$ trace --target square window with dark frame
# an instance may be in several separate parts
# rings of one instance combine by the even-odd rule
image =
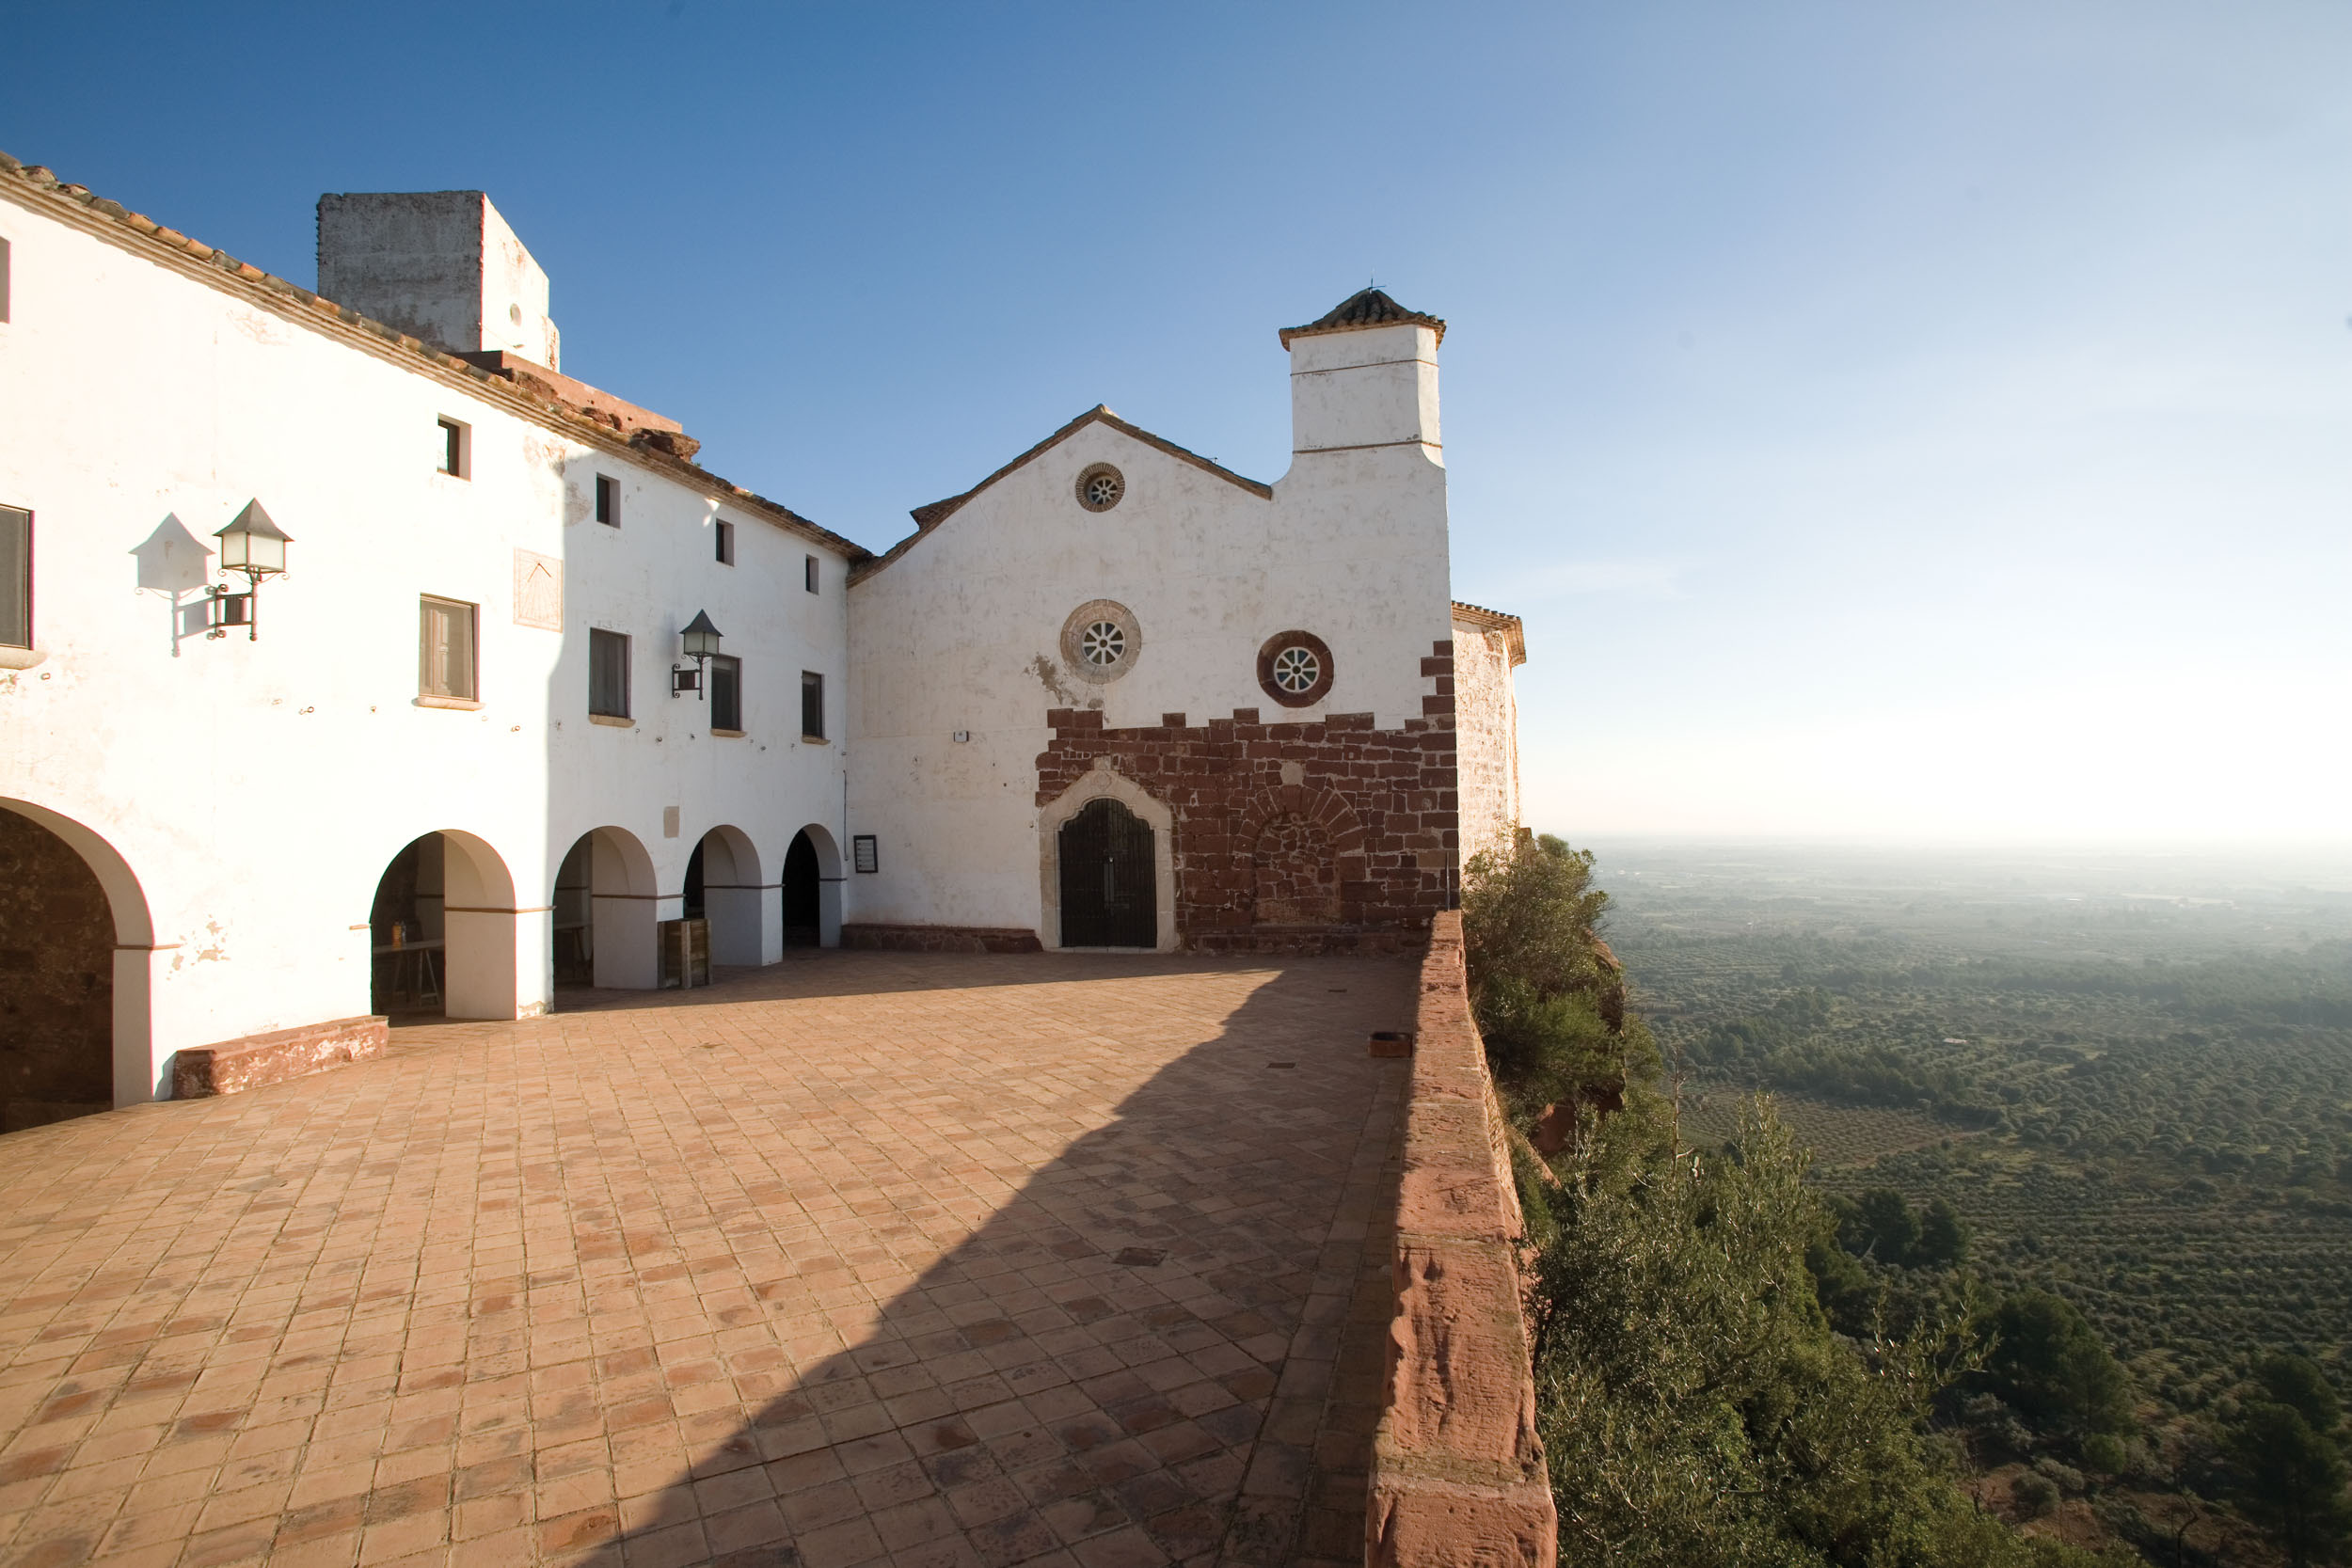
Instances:
[[[730,521],[719,520],[715,526],[716,560],[721,563],[733,564],[735,561],[735,525]]]
[[[457,420],[443,417],[437,421],[441,435],[440,472],[461,479],[469,477],[468,451],[469,427]]]
[[[802,675],[802,736],[805,739],[821,740],[826,738],[824,693],[824,679],[821,673],[803,672]]]
[[[476,647],[478,606],[427,595],[421,597],[421,623],[419,694],[424,697],[470,701],[478,699]]]
[[[27,511],[0,505],[0,645],[26,648],[32,647],[32,515]]]
[[[804,589],[810,594],[818,594],[819,590],[819,559],[813,555],[806,555],[804,559]]]
[[[617,479],[599,474],[595,477],[595,520],[598,523],[617,528],[620,524],[620,487]]]
[[[709,684],[710,723],[714,730],[741,732],[740,659],[732,656],[713,656],[709,661]]]
[[[589,711],[592,715],[624,719],[630,717],[630,640],[627,635],[593,627],[590,632]]]

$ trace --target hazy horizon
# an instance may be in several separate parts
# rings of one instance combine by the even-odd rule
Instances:
[[[566,372],[683,420],[711,468],[879,549],[908,531],[907,509],[961,490],[1094,403],[1258,479],[1288,467],[1287,363],[1274,337],[1371,280],[1452,324],[1443,348],[1455,595],[1527,618],[1521,721],[1527,820],[1579,841],[1637,832],[2002,840],[2335,839],[2349,833],[2352,499],[2351,10],[2329,6],[1712,4],[1425,10],[1396,6],[747,8],[676,1],[556,10],[417,5],[388,43],[374,13],[261,7],[38,8],[15,19],[0,148],[297,282],[311,278],[312,205],[321,191],[485,188],[550,274]]]

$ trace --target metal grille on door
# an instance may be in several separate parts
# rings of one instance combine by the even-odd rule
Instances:
[[[1066,947],[1155,947],[1157,939],[1155,863],[1152,830],[1117,800],[1105,798],[1089,802],[1059,829],[1061,944]]]

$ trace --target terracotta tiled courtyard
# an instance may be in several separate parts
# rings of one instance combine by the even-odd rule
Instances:
[[[825,952],[681,995],[578,994],[553,1018],[395,1029],[389,1057],[236,1097],[140,1107],[0,1138],[0,1563],[453,1563],[1078,1565],[1361,1560],[1362,1490],[1387,1312],[1384,1233],[1406,1063],[1366,1058],[1368,1030],[1410,1027],[1416,972],[1407,960],[926,956]]]

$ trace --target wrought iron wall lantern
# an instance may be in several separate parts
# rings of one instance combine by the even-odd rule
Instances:
[[[210,590],[207,607],[208,640],[224,637],[231,626],[246,626],[249,641],[258,640],[258,585],[262,578],[286,571],[286,547],[292,539],[277,526],[257,499],[249,501],[231,522],[214,535],[220,542],[219,571],[223,578],[232,571],[246,575],[249,587],[239,594],[217,585]]]
[[[692,668],[673,666],[673,698],[691,691],[707,701],[704,677],[707,660],[719,654],[722,635],[704,610],[699,611],[682,631],[682,652],[685,657],[696,660]]]

